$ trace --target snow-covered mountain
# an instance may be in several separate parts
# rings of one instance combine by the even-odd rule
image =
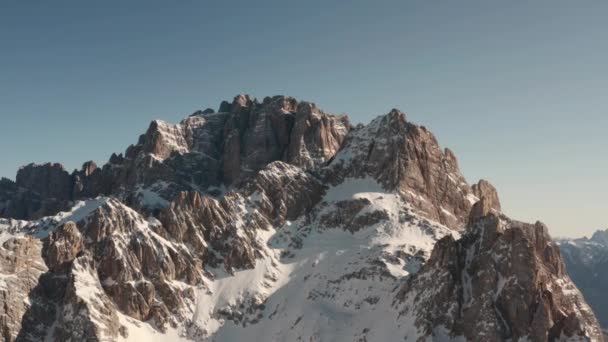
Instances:
[[[608,328],[608,294],[605,292],[608,287],[608,274],[606,274],[608,269],[608,230],[597,230],[590,239],[586,237],[577,239],[562,239],[556,240],[560,248],[570,276],[591,306],[596,314],[598,319],[604,328]]]
[[[0,181],[0,252],[1,330],[5,340],[127,341],[426,341],[520,341],[573,340],[600,341],[603,337],[595,316],[566,273],[560,253],[542,223],[527,224],[511,220],[502,213],[497,192],[489,182],[482,180],[470,187],[460,171],[454,153],[442,148],[429,130],[408,121],[396,108],[365,125],[351,126],[347,117],[327,114],[313,104],[282,96],[268,97],[261,102],[241,94],[230,103],[222,102],[218,112],[207,110],[195,113],[176,125],[156,121],[124,155],[114,155],[102,168],[89,161],[71,175],[59,164],[29,165],[20,170],[15,181]]]

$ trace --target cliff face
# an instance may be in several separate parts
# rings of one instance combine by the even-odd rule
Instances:
[[[484,179],[470,187],[461,173],[454,153],[441,147],[427,128],[413,124],[397,109],[353,129],[345,116],[328,115],[313,104],[282,96],[268,97],[261,102],[241,94],[230,103],[223,101],[218,112],[207,110],[195,113],[176,125],[156,121],[124,155],[113,155],[107,164],[99,167],[90,161],[71,174],[55,163],[22,167],[16,181],[0,180],[0,221],[1,255],[0,270],[16,295],[0,298],[4,308],[0,329],[8,341],[152,339],[218,341],[222,340],[309,341],[462,340],[494,341],[509,340],[600,340],[596,318],[566,274],[561,257],[542,223],[531,225],[513,221],[502,215],[498,192]]]
[[[546,226],[539,222],[533,225],[510,220],[504,216],[489,212],[471,222],[470,230],[460,239],[456,240],[450,236],[439,241],[435,247],[431,257],[422,270],[401,289],[402,315],[411,315],[427,336],[445,333],[472,341],[496,341],[528,339],[534,341],[551,341],[579,336],[587,340],[601,341],[603,336],[595,316],[572,281],[568,276],[557,245],[551,241]]]
[[[424,127],[416,125],[407,121],[404,113],[394,109],[390,113],[375,119],[368,125],[354,129],[347,137],[343,148],[323,171],[328,182],[335,183],[350,177],[361,178],[369,176],[378,181],[385,189],[398,192],[401,196],[415,207],[420,214],[456,229],[461,229],[466,223],[471,206],[483,195],[496,190],[486,181],[480,181],[481,186],[470,187],[459,169],[456,157],[449,149],[441,149],[434,135]],[[494,195],[498,210],[500,210],[497,195]]]
[[[138,143],[129,147],[124,155],[113,155],[105,166],[99,167],[92,162],[84,163],[82,169],[69,174],[60,164],[29,165],[19,170],[16,183],[6,180],[0,186],[0,216],[24,219],[35,219],[68,209],[74,201],[104,195],[111,195],[120,198],[131,206],[143,209],[157,209],[165,205],[182,191],[197,191],[214,195],[219,193],[218,189],[229,187],[252,176],[272,161],[282,161],[308,170],[317,168],[334,156],[351,128],[347,117],[327,114],[310,102],[300,102],[293,98],[283,96],[267,97],[261,103],[245,95],[238,95],[231,104],[223,103],[218,114],[210,110],[197,112],[175,125],[158,120],[151,123],[146,133],[140,136]]]

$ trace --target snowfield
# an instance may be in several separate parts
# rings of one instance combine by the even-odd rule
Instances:
[[[323,200],[326,205],[319,213],[318,217],[333,210],[336,203],[364,198],[371,202],[359,215],[376,211],[385,211],[389,218],[354,233],[324,227],[318,221],[308,222],[305,217],[274,230],[259,232],[258,239],[264,242],[267,258],[258,261],[254,269],[235,272],[234,276],[227,275],[223,270],[211,270],[216,280],[210,280],[199,290],[197,306],[192,322],[201,330],[199,334],[209,341],[240,341],[244,339],[264,341],[351,341],[366,338],[370,341],[388,341],[397,336],[418,336],[418,331],[403,317],[398,317],[398,311],[391,309],[396,291],[409,274],[416,272],[429,255],[435,241],[448,234],[459,234],[443,226],[413,215],[397,194],[387,193],[373,179],[349,179],[343,183],[328,190]],[[403,218],[409,214],[409,221]]]

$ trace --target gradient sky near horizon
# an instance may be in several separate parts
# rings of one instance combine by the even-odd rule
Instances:
[[[547,222],[553,236],[582,236],[608,226],[608,159],[606,152],[608,145],[608,2],[604,1],[315,1],[54,1],[50,2],[0,1],[0,176],[13,178],[19,166],[32,162],[57,161],[72,169],[91,159],[103,164],[113,152],[122,152],[144,132],[152,118],[175,122],[199,109],[213,107],[241,92],[261,98],[268,95],[285,94],[315,102],[328,112],[349,114],[354,122],[365,122],[396,107],[407,113],[408,119],[432,129],[442,145],[455,151],[468,182],[487,178],[498,188],[505,213],[516,219]]]

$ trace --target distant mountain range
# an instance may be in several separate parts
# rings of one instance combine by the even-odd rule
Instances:
[[[604,339],[596,317],[568,275],[559,250],[542,223],[529,224],[512,220],[502,212],[497,190],[485,179],[470,185],[460,171],[456,157],[450,149],[442,149],[434,135],[425,128],[408,121],[396,108],[364,125],[351,126],[347,116],[330,115],[311,103],[284,96],[266,97],[262,101],[240,94],[231,102],[223,102],[217,111],[210,109],[194,113],[177,125],[155,120],[136,143],[101,167],[90,161],[71,173],[58,164],[28,165],[20,169],[15,180],[0,180],[0,330],[5,341],[379,341],[599,341]],[[561,242],[569,268],[574,253],[593,251],[592,242]],[[582,249],[568,249],[570,245],[590,245]]]
[[[594,233],[590,239],[586,237],[577,239],[557,239],[558,243],[568,270],[569,275],[582,292],[584,296],[593,309],[598,319],[603,327],[608,328],[608,230],[599,230]]]

